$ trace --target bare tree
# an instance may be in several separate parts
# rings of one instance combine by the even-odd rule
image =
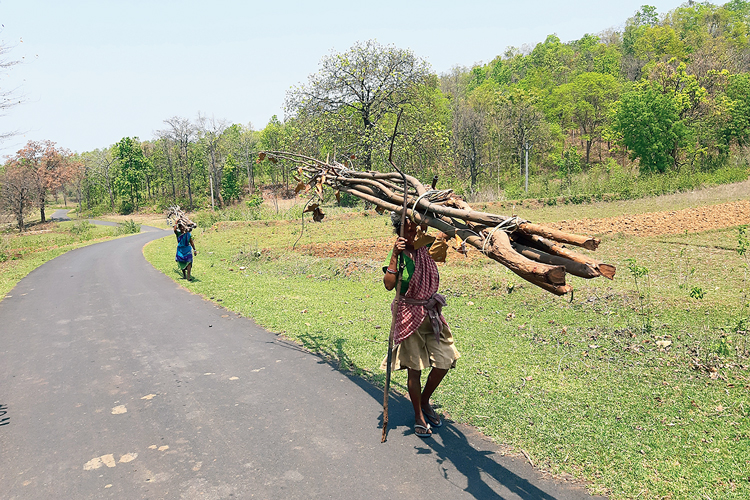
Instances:
[[[483,146],[485,142],[487,129],[485,116],[464,99],[458,99],[453,112],[453,148],[457,156],[458,161],[463,170],[467,172],[469,177],[471,190],[474,191],[483,166]]]
[[[199,113],[197,121],[197,128],[201,137],[205,142],[206,148],[206,152],[209,162],[209,177],[211,193],[212,208],[214,208],[214,192],[218,197],[220,206],[224,206],[224,201],[220,190],[221,183],[223,163],[219,157],[220,153],[219,147],[222,139],[222,135],[229,125],[227,121],[222,119],[217,120],[213,115],[209,118]]]
[[[7,89],[0,87],[0,116],[4,116],[9,109],[19,104],[23,101],[23,96],[18,95],[18,89]],[[12,67],[21,61],[9,59],[7,56],[12,48],[0,42],[0,74],[4,74]],[[0,142],[17,134],[19,131],[8,131],[6,132],[0,132]]]
[[[387,153],[388,138],[390,133],[390,123],[385,131],[380,121],[400,107],[407,106],[415,102],[419,86],[424,85],[431,74],[429,65],[410,51],[390,46],[383,46],[373,39],[362,43],[357,43],[345,53],[334,53],[322,59],[320,72],[310,76],[308,84],[294,88],[287,93],[285,108],[289,117],[331,120],[346,128],[347,133],[358,141],[357,155],[363,162],[366,169],[372,168],[375,153]]]
[[[176,200],[177,196],[174,169],[174,143],[172,140],[168,131],[157,131],[158,142],[162,149],[166,163],[166,170],[169,180],[171,189],[172,199]]]
[[[518,163],[520,173],[523,169],[523,155],[525,145],[529,142],[533,143],[536,150],[540,151],[539,146],[548,141],[548,126],[544,119],[544,114],[534,105],[534,97],[527,94],[520,89],[503,94],[500,99],[496,115],[496,122],[498,130],[503,131],[502,138],[508,149],[512,152],[512,156]]]
[[[189,147],[196,137],[196,130],[193,124],[188,119],[175,116],[164,121],[169,127],[168,129],[158,132],[162,137],[166,135],[172,141],[177,145],[177,153],[178,165],[186,180],[188,191],[189,207],[191,210],[193,206],[192,191],[192,179],[194,171],[194,160],[190,154]]]
[[[91,167],[84,157],[79,155],[77,155],[69,160],[69,165],[70,173],[69,180],[75,188],[78,200],[78,212],[80,215],[82,207],[83,190],[87,180],[91,177],[90,175]],[[90,207],[90,199],[88,202]]]
[[[91,152],[85,153],[83,156],[84,170],[87,177],[90,176],[95,183],[99,185],[108,193],[110,209],[114,211],[115,197],[114,181],[116,177],[116,162],[111,148],[104,149],[97,149]]]

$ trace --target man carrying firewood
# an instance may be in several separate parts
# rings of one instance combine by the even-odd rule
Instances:
[[[183,278],[192,281],[191,270],[192,270],[193,250],[196,256],[199,252],[195,248],[194,242],[190,230],[181,221],[174,225],[173,229],[177,239],[177,247],[175,260],[183,274]]]
[[[441,238],[435,239],[424,234],[426,227],[421,227],[406,218],[403,237],[398,237],[384,267],[384,287],[390,291],[396,287],[399,266],[402,270],[401,297],[390,306],[395,309],[394,342],[396,346],[393,354],[392,370],[408,369],[407,387],[415,415],[414,431],[417,436],[424,438],[430,437],[433,429],[442,426],[442,420],[430,404],[430,397],[460,356],[454,345],[452,334],[441,312],[446,299],[437,292],[439,284],[439,275],[435,260],[444,261],[445,241]],[[392,213],[391,220],[396,234],[400,234],[401,218],[400,214]],[[421,371],[431,367],[424,389],[421,385]],[[387,356],[380,368],[385,370],[387,366]]]

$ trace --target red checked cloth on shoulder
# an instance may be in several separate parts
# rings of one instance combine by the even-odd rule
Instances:
[[[442,324],[447,324],[441,313],[442,306],[446,303],[444,297],[437,293],[439,285],[439,275],[437,267],[426,247],[421,247],[414,252],[415,270],[409,282],[408,290],[399,302],[394,300],[391,306],[392,313],[397,306],[394,330],[394,342],[396,346],[418,329],[427,314],[429,314],[435,335],[438,340],[442,329]]]

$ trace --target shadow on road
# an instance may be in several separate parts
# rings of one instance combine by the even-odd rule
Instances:
[[[433,455],[444,479],[478,499],[505,499],[497,490],[506,489],[511,493],[525,500],[557,500],[558,497],[552,496],[497,462],[493,457],[500,456],[490,450],[477,450],[470,442],[466,434],[455,424],[446,420],[443,426],[439,428],[433,438],[419,439],[415,437],[417,453]],[[279,339],[275,344],[291,349],[312,353],[319,357],[321,363],[327,364],[340,372],[374,399],[382,404],[384,390],[371,382],[351,373],[357,367],[346,354],[343,348],[346,340],[338,339],[334,346],[321,344],[321,337],[306,334],[302,339],[304,348],[292,342]],[[412,405],[409,399],[402,395],[391,392],[389,406],[389,434],[400,432],[404,435],[412,435],[414,420]],[[376,429],[382,429],[382,412],[378,418],[378,422],[373,422],[372,440],[380,440],[381,433]],[[477,431],[475,441],[482,439]]]

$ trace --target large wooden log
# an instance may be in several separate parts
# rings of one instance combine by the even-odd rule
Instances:
[[[549,254],[538,249],[530,247],[511,241],[512,247],[523,256],[535,261],[553,265],[563,266],[567,272],[576,276],[589,279],[601,276],[601,273],[596,269],[585,264],[579,263],[563,257]]]
[[[487,242],[470,228],[457,227],[439,218],[419,213],[408,208],[407,216],[412,218],[418,223],[423,223],[440,231],[452,238],[457,236],[492,259],[502,264],[522,278],[556,295],[562,295],[569,292],[571,288],[565,281],[565,267],[557,265],[551,265],[533,261],[514,251],[506,233],[501,231],[495,231]],[[399,213],[403,211],[402,207],[378,198],[364,190],[342,187],[341,190],[359,197],[387,210]]]
[[[600,275],[610,279],[614,278],[616,271],[616,267],[614,266],[570,250],[549,240],[537,235],[530,235],[518,232],[512,235],[512,239],[521,244],[532,247],[550,254],[560,256],[596,270]]]
[[[570,244],[582,247],[591,250],[596,250],[601,242],[601,239],[585,236],[575,235],[536,224],[525,222],[518,225],[518,229],[524,233],[531,235],[537,235],[548,239],[552,239],[562,243]]]

